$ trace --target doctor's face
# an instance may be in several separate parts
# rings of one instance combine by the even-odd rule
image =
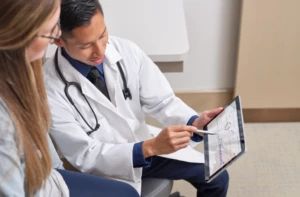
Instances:
[[[74,29],[71,33],[67,34],[63,33],[62,38],[58,41],[58,45],[65,48],[66,51],[72,58],[77,60],[88,65],[94,66],[98,66],[103,60],[106,47],[108,40],[108,31],[107,31],[103,16],[99,11],[91,19],[90,24],[86,26],[82,26]]]

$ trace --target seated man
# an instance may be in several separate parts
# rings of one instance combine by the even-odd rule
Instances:
[[[133,42],[109,35],[104,21],[103,12],[98,0],[62,0],[62,10],[60,18],[62,37],[55,42],[59,47],[54,57],[47,61],[44,67],[45,81],[52,117],[52,124],[50,133],[62,155],[77,169],[82,172],[121,180],[132,185],[140,192],[142,177],[165,178],[174,180],[183,179],[191,183],[197,190],[197,196],[226,196],[229,181],[228,172],[224,172],[210,183],[205,183],[203,156],[199,156],[199,162],[195,162],[195,158],[177,160],[176,151],[185,148],[190,144],[190,140],[200,142],[203,138],[193,132],[201,128],[223,109],[221,108],[205,112],[199,118],[196,112],[175,96],[167,80],[154,63]],[[152,138],[148,127],[145,122],[145,114],[155,117],[166,127],[156,137]],[[167,158],[157,155],[164,155],[174,153]]]

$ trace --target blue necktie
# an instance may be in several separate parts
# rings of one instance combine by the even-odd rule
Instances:
[[[98,69],[94,67],[92,67],[87,77],[91,82],[92,83],[108,98],[109,101],[110,99],[107,88],[103,79],[101,78],[100,73]]]

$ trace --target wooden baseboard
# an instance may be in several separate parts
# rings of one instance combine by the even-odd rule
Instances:
[[[245,123],[246,122],[299,122],[300,120],[300,108],[289,108],[285,109],[243,109],[243,114]]]

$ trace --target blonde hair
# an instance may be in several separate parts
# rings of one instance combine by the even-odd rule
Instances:
[[[44,84],[43,80],[41,60],[33,62],[29,62],[26,55],[26,48],[36,36],[39,29],[54,13],[60,4],[60,0],[35,0],[33,3],[26,0],[1,0],[0,13],[0,97],[5,102],[14,121],[16,127],[19,140],[24,152],[27,195],[31,196],[42,187],[44,180],[49,176],[51,169],[51,160],[47,140],[47,133],[50,122],[50,116]]]

